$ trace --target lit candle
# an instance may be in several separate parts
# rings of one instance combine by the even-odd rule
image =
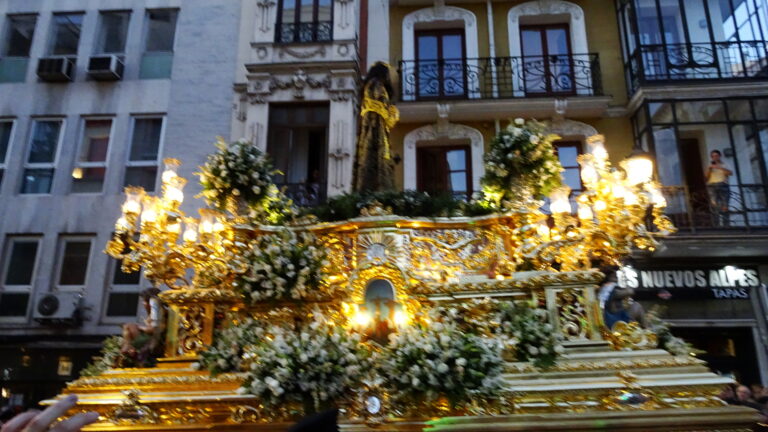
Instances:
[[[206,235],[214,233],[215,213],[213,210],[207,209],[200,209],[200,214],[201,216],[199,226],[198,225],[200,235]]]
[[[142,199],[144,195],[144,190],[140,187],[134,187],[130,186],[125,188],[126,199],[122,207],[123,213],[127,215],[138,215],[141,211],[141,205]]]
[[[145,196],[143,204],[143,210],[141,214],[141,220],[142,224],[154,224],[157,220],[158,216],[157,207],[157,198],[150,196]]]
[[[590,153],[595,157],[598,162],[603,162],[607,160],[608,156],[607,150],[605,149],[604,142],[604,136],[598,134],[587,138],[587,143],[590,149]]]
[[[550,209],[553,214],[571,213],[571,205],[569,200],[570,188],[567,186],[562,186],[555,189],[550,195]]]
[[[592,210],[590,206],[586,204],[579,203],[578,206],[578,218],[581,220],[592,220],[593,218],[593,214]]]
[[[537,225],[537,235],[545,241],[548,241],[550,236],[550,230],[546,222],[542,222]]]
[[[630,185],[635,185],[647,182],[651,180],[653,173],[653,162],[650,155],[640,149],[635,149],[626,160],[622,161],[620,164],[627,174],[627,180]]]
[[[597,200],[596,202],[595,200],[594,207],[593,205],[595,211],[598,212],[605,210],[607,208],[607,204],[602,200]]]
[[[166,184],[173,180],[173,179],[178,177],[177,171],[180,164],[180,160],[173,158],[165,158],[164,161],[165,168],[162,174],[162,180],[163,184]]]
[[[127,231],[130,227],[130,226],[127,220],[124,216],[121,216],[121,217],[117,219],[115,226],[116,231],[121,232]]]
[[[185,230],[183,234],[183,241],[192,243],[197,241],[198,231],[197,233],[198,226],[197,221],[191,218],[185,219]]]
[[[184,198],[183,189],[186,183],[186,180],[180,177],[175,177],[166,183],[165,182],[164,193],[164,198],[168,201],[175,204],[179,204],[183,202]]]

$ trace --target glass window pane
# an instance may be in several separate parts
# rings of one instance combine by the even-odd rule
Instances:
[[[135,120],[129,161],[156,161],[158,157],[158,153],[163,120],[160,118],[154,118],[150,119],[137,119]]]
[[[25,169],[21,189],[21,194],[46,194],[50,193],[54,173],[54,169]]]
[[[9,122],[0,122],[0,164],[3,164],[5,162],[8,149],[10,145],[10,137],[13,125],[13,122]]]
[[[61,125],[61,121],[37,121],[34,125],[34,129],[31,146],[28,158],[28,163],[53,163],[55,159]]]
[[[114,260],[114,272],[112,281],[113,285],[138,285],[140,281],[141,272],[139,271],[128,273],[123,272],[121,267],[122,265],[122,260]]]
[[[18,16],[9,16],[8,21],[8,30],[6,38],[6,45],[3,51],[6,56],[25,57],[29,56],[30,49],[34,34],[36,22],[36,16],[32,15],[20,15]]]
[[[125,50],[126,39],[131,13],[126,11],[120,12],[103,12],[101,15],[101,29],[99,51],[103,53],[123,53]]]
[[[563,28],[546,28],[547,49],[549,55],[566,55],[570,53],[570,47],[568,41],[567,29]]]
[[[116,293],[114,292],[109,294],[106,315],[109,316],[118,316],[123,317],[132,316],[136,316],[138,310],[139,298],[139,293]]]
[[[660,22],[657,12],[655,0],[636,0],[636,12],[638,23],[640,41],[641,45],[658,44],[662,43],[660,36],[661,35]]]
[[[768,99],[753,99],[753,108],[756,119],[761,120],[768,120]]]
[[[50,53],[54,55],[75,55],[77,54],[81,28],[83,18],[83,14],[57,14],[53,16],[53,24],[52,43]]]
[[[154,191],[157,177],[157,167],[153,166],[148,167],[130,167],[126,168],[126,172],[124,186],[141,186],[148,192]]]
[[[0,293],[0,316],[5,317],[13,317],[26,316],[29,298],[29,293]]]
[[[661,183],[666,186],[677,186],[683,184],[682,177],[682,170],[680,164],[674,128],[670,127],[654,127],[654,136],[656,160],[658,167],[658,171]]]
[[[146,38],[146,51],[150,52],[157,51],[173,51],[174,40],[176,27],[177,14],[177,10],[153,10],[147,12],[148,24],[148,28]]]
[[[727,100],[728,114],[729,120],[734,121],[751,121],[752,117],[751,108],[749,100]]]
[[[450,174],[450,190],[454,192],[467,192],[467,176],[466,172],[454,172]]]
[[[579,168],[566,168],[564,172],[562,173],[564,184],[571,188],[572,191],[577,191],[582,189],[582,187]]]
[[[282,0],[282,23],[293,23],[295,20],[295,0]]]
[[[460,149],[462,150],[449,150],[446,154],[446,158],[448,165],[448,169],[451,171],[467,171],[467,154],[466,150]]]
[[[565,167],[578,167],[577,156],[578,158],[578,150],[576,146],[570,145],[556,146],[557,153],[561,164]]]
[[[418,60],[433,60],[438,58],[438,40],[437,36],[429,35],[418,35]]]
[[[78,161],[83,162],[102,162],[106,161],[112,121],[110,120],[86,120],[84,128],[83,139],[80,148],[80,152]]]
[[[765,155],[759,143],[758,131],[753,124],[740,125],[732,126],[732,134],[734,142],[734,153],[738,163],[739,179],[741,184],[763,184],[764,159]],[[734,170],[733,166],[728,168]]]
[[[84,285],[86,277],[91,244],[91,241],[70,241],[65,242],[60,270],[59,285]]]
[[[332,4],[331,0],[318,0],[318,21],[332,21]]]
[[[710,101],[695,101],[675,102],[677,119],[678,122],[703,122],[726,121],[722,101],[718,100],[712,100]]]
[[[11,251],[6,266],[5,285],[30,285],[32,280],[36,258],[38,245],[38,241],[34,240],[15,240],[11,242]]]
[[[72,184],[72,193],[101,193],[106,173],[106,168],[100,167],[95,167],[91,168],[87,167],[74,167],[72,174],[73,181]]]
[[[664,102],[664,103],[649,103],[649,109],[651,120],[653,124],[665,123],[673,123],[674,119],[672,111],[672,104]]]

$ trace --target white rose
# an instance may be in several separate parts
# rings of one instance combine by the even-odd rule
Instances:
[[[442,362],[438,365],[437,370],[440,373],[444,373],[448,371],[449,369],[448,365]]]
[[[522,118],[516,118],[514,121],[515,124],[519,126],[523,126],[525,122],[526,121]]]
[[[537,144],[540,140],[540,138],[536,135],[531,135],[529,141],[533,144]]]
[[[531,355],[536,355],[540,352],[539,351],[535,346],[530,346],[529,345],[528,350]]]
[[[456,364],[459,366],[465,366],[467,364],[467,360],[464,358],[460,358],[456,360]]]

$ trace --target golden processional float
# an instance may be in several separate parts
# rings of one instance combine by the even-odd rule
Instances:
[[[653,177],[650,159],[630,158],[618,169],[611,168],[601,135],[589,138],[590,153],[579,156],[584,191],[575,198],[559,182],[561,167],[541,124],[517,120],[495,138],[486,159],[483,196],[469,202],[443,200],[413,192],[333,197],[325,208],[285,220],[291,205],[271,183],[272,172],[263,154],[247,142],[222,143],[200,171],[203,194],[210,206],[195,219],[180,211],[185,180],[175,173],[179,161],[167,159],[159,198],[130,187],[107,254],[121,260],[124,271],[140,271],[156,287],[168,287],[158,296],[164,306],[151,310],[155,325],[140,325],[111,341],[88,374],[69,384],[65,392],[79,395],[78,411],[98,411],[101,421],[85,430],[122,431],[284,430],[307,414],[337,407],[342,431],[591,431],[595,430],[748,431],[755,415],[749,408],[727,406],[717,395],[730,380],[713,374],[656,320],[654,326],[622,321],[606,329],[600,304],[605,300],[599,286],[605,275],[592,266],[618,263],[634,249],[653,250],[674,228],[662,212],[666,204]],[[156,363],[144,356],[154,339],[163,350]],[[549,192],[548,205],[536,199]]]

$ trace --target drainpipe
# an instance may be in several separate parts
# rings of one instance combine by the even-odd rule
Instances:
[[[499,98],[498,90],[497,73],[495,63],[496,52],[495,51],[495,38],[492,3],[491,0],[486,0],[487,17],[488,25],[488,36],[489,54],[491,65],[492,94],[494,99]]]

